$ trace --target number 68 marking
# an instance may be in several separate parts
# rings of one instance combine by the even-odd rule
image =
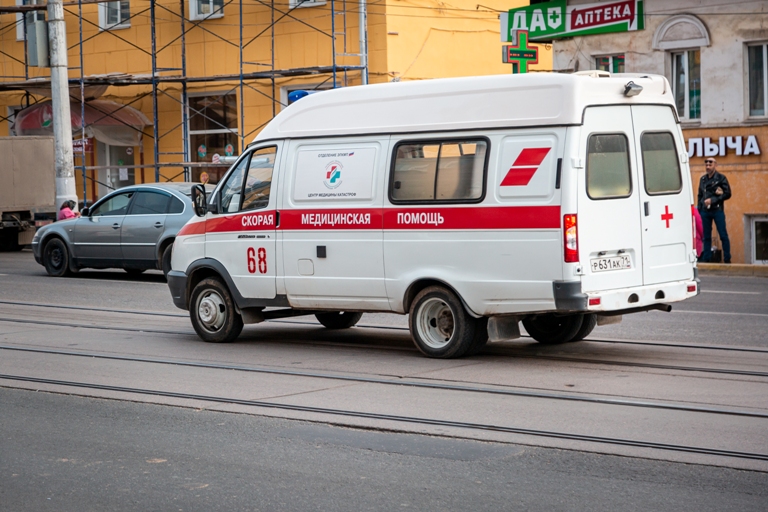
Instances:
[[[258,251],[252,247],[247,247],[247,264],[248,272],[252,274],[256,273],[258,268],[259,274],[267,274],[267,267],[266,250],[262,247],[258,248]]]

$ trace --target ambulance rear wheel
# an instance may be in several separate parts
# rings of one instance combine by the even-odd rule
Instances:
[[[236,311],[233,299],[226,285],[216,278],[206,278],[196,285],[192,293],[190,303],[190,317],[194,328],[200,338],[207,342],[218,343],[225,343],[234,341],[242,331],[243,323],[241,315]]]
[[[322,325],[329,329],[344,329],[349,328],[357,324],[357,323],[361,318],[364,313],[354,312],[332,312],[330,313],[326,313],[316,314],[315,316]]]
[[[415,298],[410,309],[409,324],[412,337],[418,349],[426,356],[437,358],[453,358],[465,356],[478,340],[478,321],[467,313],[461,302],[454,293],[442,287],[434,286],[423,289]]]
[[[529,316],[522,321],[525,330],[538,342],[544,344],[555,344],[568,342],[574,339],[582,325],[584,315],[579,314],[567,315],[542,314]]]
[[[595,327],[597,323],[596,314],[585,314],[583,318],[582,324],[577,334],[568,342],[576,342],[581,341],[585,338],[592,332]]]

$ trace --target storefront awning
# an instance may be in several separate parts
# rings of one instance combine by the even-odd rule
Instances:
[[[103,143],[118,146],[140,146],[143,127],[152,124],[140,110],[112,101],[99,99],[87,101],[85,105],[85,136],[89,138],[93,137]],[[17,135],[53,135],[53,119],[54,113],[51,101],[45,101],[31,106],[16,113],[13,128]],[[81,103],[73,101],[70,104],[72,129],[74,138],[80,137],[83,124],[81,114]]]

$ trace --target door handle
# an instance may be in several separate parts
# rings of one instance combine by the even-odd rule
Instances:
[[[118,229],[120,228],[120,224],[119,223],[115,223],[112,225],[113,229]]]
[[[649,202],[647,201],[645,202],[644,203],[644,212],[645,216],[649,216]]]
[[[154,225],[154,227],[159,228],[163,227],[163,223],[159,222],[156,222]]]

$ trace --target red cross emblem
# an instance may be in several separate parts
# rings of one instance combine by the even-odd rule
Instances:
[[[670,213],[668,209],[668,205],[665,205],[665,213],[661,215],[661,219],[666,222],[666,228],[670,228],[670,220],[674,217],[672,213]]]

